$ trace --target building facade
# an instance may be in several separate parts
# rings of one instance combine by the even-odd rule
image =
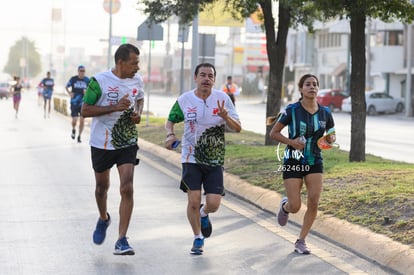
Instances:
[[[315,25],[316,32],[312,35],[303,29],[289,31],[287,50],[286,70],[294,73],[295,84],[303,73],[315,73],[320,79],[320,88],[339,88],[349,92],[349,85],[351,65],[350,46],[350,29],[348,20],[338,20],[325,23],[319,23]],[[392,96],[406,98],[407,59],[412,43],[407,42],[407,31],[408,27],[400,22],[387,23],[377,20],[367,20],[366,29],[366,90],[378,90],[383,91]]]

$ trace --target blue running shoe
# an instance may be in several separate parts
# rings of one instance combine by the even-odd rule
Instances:
[[[212,225],[210,221],[208,214],[206,217],[201,217],[201,229],[202,235],[206,238],[210,237],[210,236],[212,232]]]
[[[191,253],[197,255],[198,255],[202,254],[203,250],[204,243],[204,239],[200,238],[196,238],[195,240],[194,238],[193,246],[191,250]]]
[[[201,229],[202,235],[206,238],[210,237],[210,236],[212,232],[212,225],[210,221],[208,214],[207,216],[203,217],[201,217]],[[200,206],[200,210],[203,205],[202,203]]]
[[[123,237],[117,241],[115,245],[115,248],[113,254],[116,255],[133,255],[135,254],[134,250],[129,244],[126,237]]]
[[[106,231],[111,222],[111,221],[109,213],[107,213],[108,217],[108,221],[104,221],[99,218],[97,223],[96,228],[93,234],[93,242],[98,245],[102,244],[104,242],[106,235]]]

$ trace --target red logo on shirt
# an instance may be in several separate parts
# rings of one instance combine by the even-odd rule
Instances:
[[[108,91],[111,92],[118,92],[119,91],[119,87],[112,87],[108,86]]]
[[[135,87],[132,91],[133,96],[135,96],[137,93],[138,92],[136,88]]]
[[[219,111],[219,109],[217,108],[213,108],[213,115],[217,115]]]
[[[187,110],[189,113],[193,113],[197,112],[197,108],[195,107],[188,107]]]

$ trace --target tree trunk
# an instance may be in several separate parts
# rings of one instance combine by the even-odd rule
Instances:
[[[267,52],[269,63],[269,76],[266,111],[266,117],[275,116],[280,112],[281,102],[281,95],[283,83],[282,84],[285,62],[287,37],[291,19],[289,7],[284,6],[279,0],[279,21],[277,37],[276,40],[274,21],[271,4],[274,1],[269,1],[259,1],[263,12],[266,35],[267,48]],[[277,143],[268,136],[272,127],[272,126],[266,126],[265,145],[273,145]],[[262,122],[266,124],[266,119]]]
[[[366,53],[365,46],[365,34],[366,14],[360,10],[358,12],[355,8],[354,11],[351,15],[350,21],[351,37],[351,55],[352,59],[351,74],[350,92],[352,100],[351,125],[351,140],[349,158],[349,162],[358,162],[365,161],[366,125],[366,111],[365,88]]]

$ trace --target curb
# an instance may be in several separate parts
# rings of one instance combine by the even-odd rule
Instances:
[[[375,233],[361,226],[344,221],[318,211],[318,215],[313,225],[312,230],[372,260],[382,265],[404,274],[414,274],[414,250],[410,246],[399,243],[386,236]],[[229,192],[234,194],[252,203],[262,209],[272,213],[276,212],[282,196],[276,192],[256,186],[252,185],[236,176],[228,173],[224,172],[225,189]],[[180,154],[149,142],[140,137],[139,142],[140,149],[151,153],[159,157],[181,169],[181,159]],[[303,203],[300,211],[290,217],[290,220],[298,224],[302,224],[304,214],[306,210],[306,206]]]

